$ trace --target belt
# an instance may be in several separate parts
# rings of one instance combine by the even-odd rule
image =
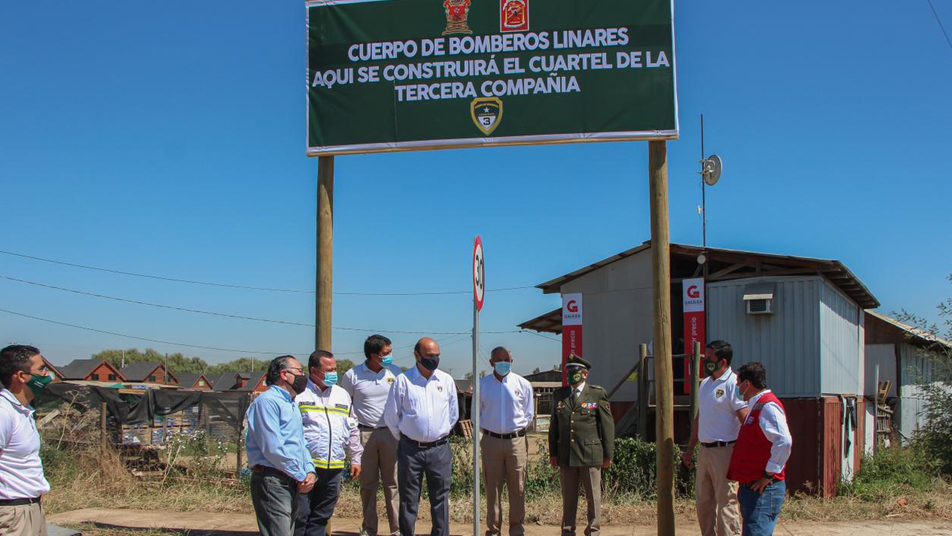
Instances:
[[[701,443],[701,445],[707,448],[726,447],[731,446],[736,443],[736,439],[735,441],[728,441],[726,442],[722,441],[718,441],[707,443]]]
[[[421,449],[427,449],[439,446],[448,443],[448,436],[444,436],[444,437],[432,442],[422,442],[414,440],[405,435],[401,435],[401,439]]]
[[[35,498],[29,498],[7,499],[0,499],[0,506],[19,506],[33,504],[42,502],[40,496]]]
[[[268,466],[256,465],[251,468],[254,473],[259,474],[263,474],[275,476],[286,479],[290,481],[297,482],[294,478],[279,470]]]
[[[359,424],[358,422],[358,429],[368,431],[372,431],[384,429],[388,428],[387,426],[377,427],[375,427],[367,425]]]
[[[491,437],[502,439],[512,439],[520,437],[524,437],[526,434],[526,429],[522,429],[516,432],[512,433],[504,434],[500,434],[486,430],[487,429],[481,429],[483,433]]]

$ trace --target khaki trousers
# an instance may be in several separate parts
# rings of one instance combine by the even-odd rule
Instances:
[[[703,536],[741,536],[741,520],[739,503],[737,499],[738,484],[726,478],[733,446],[708,448],[700,445],[697,460],[696,497],[696,506],[700,528]]]
[[[526,436],[509,439],[502,439],[483,434],[480,442],[487,499],[487,535],[500,535],[502,519],[502,492],[504,482],[507,488],[509,499],[509,536],[522,536],[526,533],[524,528],[525,512],[525,494],[527,459],[527,440]]]
[[[40,503],[15,506],[0,506],[0,536],[46,536],[47,532],[45,516]]]
[[[382,480],[388,526],[387,535],[399,532],[397,514],[399,507],[399,497],[397,483],[397,441],[389,429],[385,427],[374,430],[360,430],[361,442],[364,449],[361,459],[360,490],[363,515],[362,528],[372,536],[378,535],[377,492],[379,484]]]
[[[562,527],[561,532],[562,536],[576,536],[576,520],[580,485],[584,490],[587,500],[587,526],[584,532],[585,536],[598,536],[600,529],[601,483],[601,467],[568,467],[560,466],[560,476],[563,505]]]

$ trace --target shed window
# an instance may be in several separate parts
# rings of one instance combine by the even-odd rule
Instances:
[[[203,380],[199,380],[198,382],[198,386],[202,386],[201,387],[205,386],[205,381]]]
[[[746,304],[746,309],[748,314],[773,314],[776,289],[776,283],[752,283],[745,286],[743,298]]]
[[[148,378],[149,383],[150,382],[154,382],[156,381],[156,377],[154,375],[150,375]]]
[[[117,376],[114,374],[109,374],[108,376],[108,380],[110,381],[114,381],[117,380]]]

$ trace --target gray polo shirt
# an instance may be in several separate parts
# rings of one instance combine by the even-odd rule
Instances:
[[[354,414],[360,425],[378,428],[387,426],[383,418],[384,408],[388,399],[391,387],[396,379],[401,373],[400,369],[393,365],[382,368],[380,372],[376,373],[369,369],[365,362],[346,372],[340,382],[340,386],[348,392],[352,398]]]

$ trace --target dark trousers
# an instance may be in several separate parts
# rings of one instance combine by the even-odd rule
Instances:
[[[452,476],[452,450],[448,443],[434,447],[422,449],[415,443],[405,438],[400,439],[397,450],[398,472],[398,482],[400,499],[399,512],[399,527],[401,536],[414,536],[423,477],[426,477],[432,523],[431,536],[449,536],[449,494]]]
[[[302,493],[298,494],[297,506],[297,514],[294,526],[294,536],[325,536],[327,525],[333,513],[338,501],[343,469],[316,469],[316,482],[312,491],[306,494]]]
[[[292,536],[292,529],[297,508],[297,484],[291,477],[278,475],[271,473],[260,473],[254,472],[251,478],[251,496],[261,536]]]
[[[742,532],[743,536],[769,536],[773,534],[774,528],[782,508],[785,498],[786,486],[784,481],[776,481],[766,486],[762,493],[758,493],[748,486],[744,485],[740,486],[738,493],[738,500],[743,521],[743,527]]]

